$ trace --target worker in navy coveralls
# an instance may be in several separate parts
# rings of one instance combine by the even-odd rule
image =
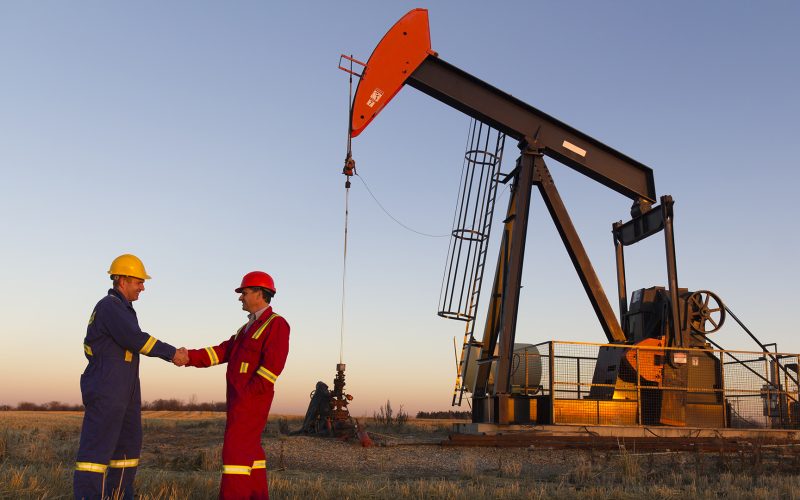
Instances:
[[[144,289],[144,280],[149,278],[142,263],[136,256],[126,254],[116,258],[108,271],[115,286],[98,302],[90,317],[84,344],[88,365],[81,378],[80,384],[85,410],[73,483],[75,499],[125,498],[134,499],[133,482],[139,462],[142,441],[141,402],[139,375],[140,354],[178,363],[186,356],[185,348],[180,350],[141,331],[132,303]]]

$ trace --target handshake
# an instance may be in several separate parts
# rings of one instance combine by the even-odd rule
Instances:
[[[180,347],[182,348],[177,349],[172,361],[175,365],[181,367],[186,365],[189,363],[189,359],[188,350],[184,347]]]

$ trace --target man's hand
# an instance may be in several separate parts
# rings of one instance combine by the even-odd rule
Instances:
[[[172,361],[176,366],[183,366],[187,365],[189,361],[189,357],[187,349],[183,347],[177,349]]]

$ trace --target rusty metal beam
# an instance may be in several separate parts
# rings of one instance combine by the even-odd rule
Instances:
[[[456,109],[493,127],[520,141],[529,139],[532,147],[542,148],[546,155],[559,161],[637,202],[642,199],[655,202],[656,194],[652,169],[574,128],[473,76],[433,55],[429,55],[408,78],[405,83]]]
[[[543,159],[540,154],[536,159],[535,163],[534,184],[537,185],[555,225],[599,321],[609,342],[626,342],[626,337],[617,319],[583,245]]]

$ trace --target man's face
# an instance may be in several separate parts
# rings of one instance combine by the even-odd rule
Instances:
[[[122,276],[118,282],[118,289],[123,296],[129,301],[132,302],[138,300],[140,293],[145,290],[144,280],[132,277]]]
[[[254,313],[268,305],[264,299],[260,290],[256,290],[249,288],[244,288],[241,293],[239,299],[242,303],[242,309],[250,313]]]

